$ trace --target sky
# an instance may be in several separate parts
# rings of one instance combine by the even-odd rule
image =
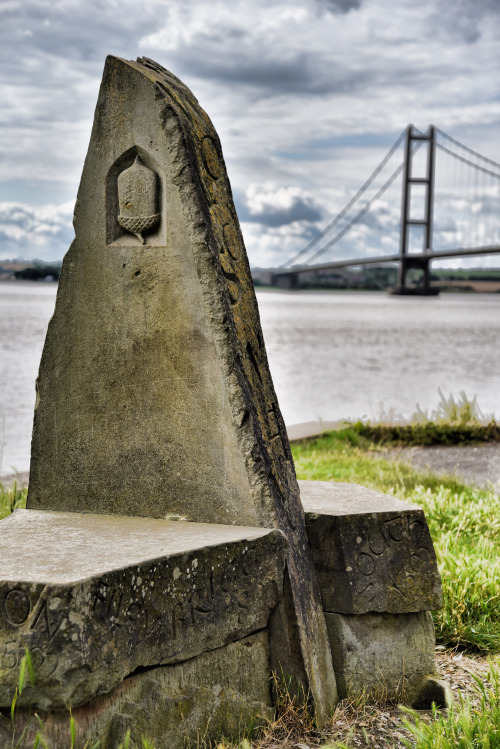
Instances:
[[[0,258],[61,260],[73,237],[72,212],[89,139],[106,54],[132,59],[148,55],[176,74],[190,87],[218,130],[251,265],[265,267],[283,263],[322,230],[361,186],[409,122],[424,131],[431,123],[476,151],[500,163],[500,0],[229,0],[210,2],[206,0],[0,0]],[[500,217],[500,189],[491,184],[474,209],[478,223],[487,212]],[[472,261],[474,265],[500,265],[499,256]],[[344,252],[360,253],[354,241]],[[456,224],[448,229],[458,237]]]

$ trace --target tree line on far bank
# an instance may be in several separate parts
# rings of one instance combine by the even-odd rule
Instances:
[[[42,281],[58,281],[61,270],[61,262],[48,263],[41,261],[24,262],[22,261],[0,261],[0,280],[10,281],[14,279],[17,280]]]

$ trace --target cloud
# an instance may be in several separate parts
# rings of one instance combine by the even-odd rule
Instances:
[[[483,0],[479,3],[474,0],[456,0],[451,7],[448,0],[438,0],[433,13],[429,13],[429,24],[433,26],[441,38],[456,39],[462,40],[468,45],[472,45],[488,34],[488,28],[492,23],[498,28],[500,12],[500,5],[497,0]]]
[[[0,259],[19,257],[30,259],[41,257],[48,260],[55,260],[61,258],[68,248],[73,236],[72,219],[74,204],[70,202],[59,206],[49,205],[35,207],[21,203],[9,202],[0,202]]]
[[[243,213],[242,220],[253,221],[269,227],[276,227],[297,222],[316,222],[322,218],[322,212],[312,197],[299,187],[281,187],[277,184],[270,183],[266,184],[250,184],[246,192],[246,200],[247,212]]]
[[[335,14],[342,13],[347,13],[353,10],[361,8],[361,0],[316,0],[317,5],[326,10]]]
[[[3,74],[0,84],[0,200],[23,203],[34,214],[43,206],[70,202],[76,193],[86,151],[105,56],[109,53],[130,59],[143,54],[155,58],[186,81],[213,120],[220,136],[251,253],[292,254],[343,206],[342,200],[356,191],[383,156],[385,150],[410,121],[425,129],[430,122],[500,162],[500,98],[498,92],[498,0],[459,0],[451,6],[447,0],[400,0],[255,0],[189,0],[150,0],[143,6],[132,0],[4,0],[0,5],[0,62]],[[17,256],[25,251],[28,235],[40,239],[36,232],[25,234],[10,226],[9,246]],[[265,187],[262,195],[249,191],[254,184]]]
[[[290,224],[274,227],[266,227],[261,224],[243,221],[241,225],[248,254],[253,267],[276,267],[280,265],[313,237],[316,231],[310,224],[298,221]]]

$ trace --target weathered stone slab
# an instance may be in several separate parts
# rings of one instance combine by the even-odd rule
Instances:
[[[108,694],[96,698],[72,711],[76,726],[77,747],[83,747],[85,743],[100,740],[100,749],[117,749],[129,729],[131,733],[131,746],[142,746],[142,737],[148,738],[157,749],[183,749],[187,746],[200,746],[211,745],[223,736],[236,738],[272,718],[270,690],[268,634],[265,630],[218,649],[206,652],[184,663],[157,667],[128,678]],[[55,748],[71,746],[69,714],[66,710],[38,711],[44,726],[43,735],[49,746]],[[40,726],[31,709],[25,708],[17,711],[16,738],[26,729],[26,746],[32,746],[34,738]],[[12,728],[0,724],[0,746],[11,746]]]
[[[433,619],[429,611],[403,614],[367,614],[361,615],[325,614],[339,692],[341,698],[365,696],[368,700],[399,700],[408,702],[415,693],[415,687],[421,684],[427,675],[435,674],[434,650],[435,640]]]
[[[305,512],[308,537],[311,545],[325,611],[352,614],[363,614],[371,612],[405,613],[439,609],[442,605],[441,584],[433,545],[423,511],[420,507],[358,485],[326,482],[300,481],[301,498]]]
[[[18,703],[38,708],[55,708],[78,705],[99,694],[106,693],[139,668],[184,661],[266,627],[269,615],[281,596],[286,541],[282,533],[276,530],[98,515],[19,510],[0,523],[0,556],[2,560],[2,580],[0,584],[0,706],[9,706],[17,683],[20,659],[28,647],[35,665],[36,683],[24,690]]]
[[[136,62],[107,58],[91,139],[74,214],[75,240],[64,259],[54,316],[50,324],[40,367],[34,423],[28,508],[159,517],[178,514],[196,522],[239,524],[280,528],[288,538],[287,565],[293,615],[297,620],[301,652],[275,653],[279,660],[295,660],[306,676],[320,723],[336,703],[335,682],[324,621],[289,444],[270,375],[250,271],[217,133],[192,93],[176,77],[146,57]]]

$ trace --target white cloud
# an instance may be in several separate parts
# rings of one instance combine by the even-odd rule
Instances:
[[[316,222],[322,218],[322,212],[315,202],[312,196],[299,187],[295,186],[281,187],[275,183],[268,183],[264,184],[250,184],[246,191],[246,201],[250,220],[269,226],[279,226],[297,221]]]
[[[0,202],[0,260],[15,257],[22,257],[29,259],[40,257],[49,260],[59,259],[68,248],[72,237],[72,219],[74,204],[70,202],[58,206],[54,205],[47,205],[34,207],[26,204],[11,202]]]
[[[447,0],[400,0],[276,0],[172,1],[152,0],[142,5],[132,0],[10,0],[0,4],[0,62],[4,74],[0,86],[0,200],[13,201],[14,196],[36,213],[36,205],[68,201],[75,196],[84,160],[105,54],[110,53],[129,58],[144,54],[157,59],[189,84],[218,129],[247,239],[252,264],[264,253],[285,259],[325,223],[368,176],[397,135],[411,120],[424,130],[430,122],[500,162],[500,99],[497,85],[499,70],[497,33],[500,7],[497,0],[459,0],[451,6]],[[39,221],[40,232],[9,224],[9,248],[17,246],[16,256],[29,250],[24,242],[51,236],[55,223]],[[65,243],[53,244],[62,254]]]

